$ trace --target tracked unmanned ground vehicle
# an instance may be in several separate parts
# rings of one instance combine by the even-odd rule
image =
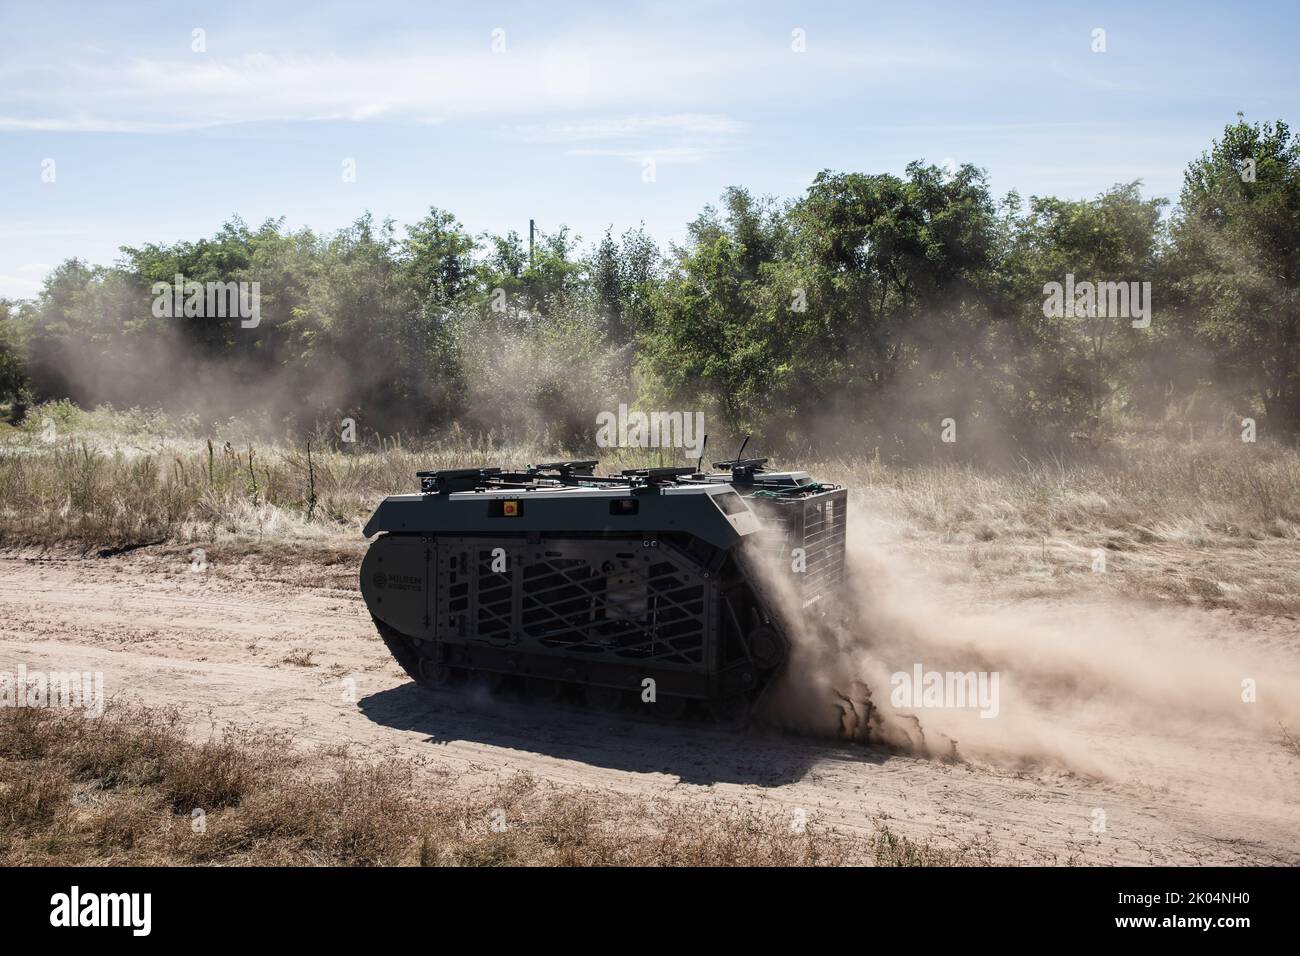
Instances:
[[[764,458],[715,462],[716,473],[686,468],[649,468],[598,477],[595,461],[559,461],[513,471],[489,467],[420,472],[421,492],[386,498],[363,529],[367,537],[377,535],[361,564],[361,591],[383,639],[401,666],[421,684],[435,687],[474,673],[496,682],[517,679],[534,695],[554,699],[578,689],[592,706],[608,710],[652,695],[659,715],[676,715],[698,701],[723,723],[739,720],[787,660],[789,623],[781,613],[818,614],[833,604],[844,578],[846,490],[813,481],[805,471],[766,472]]]

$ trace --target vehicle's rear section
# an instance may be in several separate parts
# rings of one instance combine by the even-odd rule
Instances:
[[[806,608],[836,599],[845,581],[845,556],[847,521],[847,489],[815,485],[792,493],[760,488],[745,499],[764,522],[766,527],[754,544],[771,561],[778,572],[789,575],[801,607]]]

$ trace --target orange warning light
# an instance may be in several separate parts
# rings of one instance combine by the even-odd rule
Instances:
[[[503,516],[518,516],[520,512],[519,509],[519,502],[516,500],[507,500],[503,502]]]

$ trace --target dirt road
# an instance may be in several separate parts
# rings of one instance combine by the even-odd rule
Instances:
[[[408,758],[440,773],[438,786],[478,787],[523,770],[557,784],[638,796],[653,795],[784,808],[845,829],[869,830],[880,820],[902,835],[945,843],[987,839],[1005,861],[1100,864],[1300,863],[1300,760],[1267,736],[1231,728],[1181,742],[1179,752],[1205,759],[1157,761],[1095,777],[1030,763],[943,762],[768,730],[737,735],[697,726],[681,728],[458,692],[441,698],[417,689],[392,662],[375,634],[354,583],[360,548],[304,550],[288,562],[273,558],[274,549],[227,557],[215,549],[197,571],[188,549],[162,547],[102,559],[11,554],[0,558],[0,669],[102,671],[108,695],[183,706],[197,720],[289,730],[306,746],[349,744],[359,755]],[[1089,725],[1089,746],[1122,755],[1141,728]],[[1300,632],[1291,621],[1269,636],[1274,644],[1300,646]],[[1205,765],[1219,768],[1201,788]]]

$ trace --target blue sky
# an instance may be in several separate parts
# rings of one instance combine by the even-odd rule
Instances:
[[[284,215],[290,228],[338,229],[366,210],[407,224],[433,204],[450,210],[473,232],[570,225],[588,241],[643,223],[662,242],[682,239],[686,223],[730,184],[781,197],[797,196],[820,169],[898,173],[909,160],[971,162],[988,170],[994,192],[1092,196],[1114,183],[1141,177],[1148,193],[1176,198],[1183,168],[1234,116],[1299,123],[1298,3],[1105,2],[925,3],[443,3],[28,3],[0,0],[0,296],[31,297],[49,268],[70,256],[110,264],[123,244],[202,238],[234,214],[251,223]],[[355,161],[356,181],[344,182],[343,161]],[[44,161],[54,160],[54,182],[41,181]],[[1105,31],[1105,52],[1092,52],[1097,28]],[[205,51],[193,51],[195,29],[204,30]],[[645,160],[654,160],[654,181],[644,181]]]

